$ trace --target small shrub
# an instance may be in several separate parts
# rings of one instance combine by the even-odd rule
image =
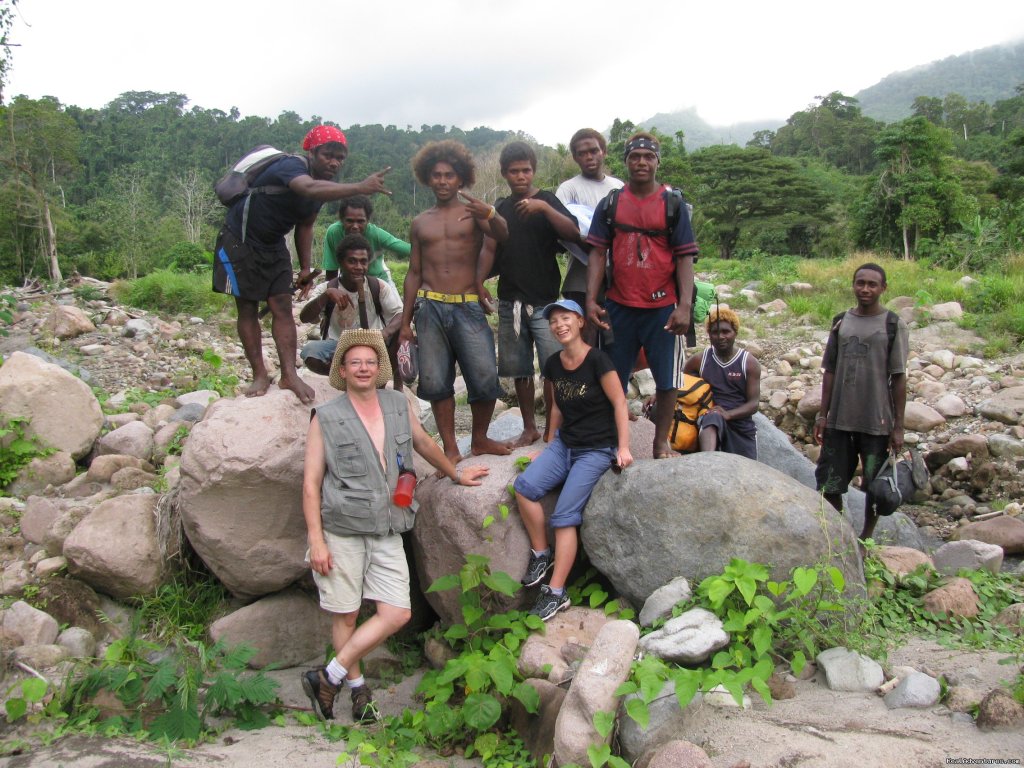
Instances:
[[[186,241],[181,241],[173,245],[167,252],[167,260],[170,270],[183,273],[196,272],[205,272],[212,268],[213,255],[198,244]]]
[[[0,411],[0,496],[5,487],[16,479],[20,471],[36,457],[48,455],[54,450],[43,447],[35,437],[27,435],[26,428],[30,420],[23,417],[10,417]]]
[[[228,306],[231,298],[212,291],[209,276],[190,273],[180,273],[167,270],[159,270],[132,281],[118,281],[113,287],[114,296],[123,303],[146,310],[167,314],[186,313],[208,318]]]

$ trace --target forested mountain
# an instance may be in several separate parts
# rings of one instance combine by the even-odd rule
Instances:
[[[690,151],[718,144],[732,144],[743,145],[750,141],[758,131],[777,129],[783,122],[779,120],[752,121],[734,124],[729,126],[712,126],[698,115],[695,106],[687,109],[668,113],[659,113],[639,123],[639,127],[650,129],[655,128],[664,135],[673,136],[679,131],[683,131],[685,148]]]
[[[1012,97],[1017,86],[1024,82],[1024,40],[1012,44],[989,47],[947,58],[900,72],[890,74],[878,83],[855,94],[865,115],[880,121],[892,122],[912,116],[914,99],[922,96],[942,98],[951,93],[957,93],[969,102],[985,102],[992,104],[999,100]]]

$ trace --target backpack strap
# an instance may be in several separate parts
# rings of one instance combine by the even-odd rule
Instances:
[[[384,323],[385,321],[380,295],[381,289],[380,280],[374,276],[366,275],[368,285],[375,310],[379,319]]]
[[[824,355],[823,356],[823,366],[826,370],[830,370],[834,371],[838,357],[838,331],[843,318],[845,317],[846,310],[833,317]]]

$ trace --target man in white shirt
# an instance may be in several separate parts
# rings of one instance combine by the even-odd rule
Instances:
[[[381,330],[390,349],[400,326],[403,307],[401,298],[395,286],[367,274],[372,255],[371,245],[363,235],[353,233],[344,237],[336,249],[340,271],[339,276],[318,286],[311,299],[300,312],[300,321],[308,323],[319,321],[325,312],[330,316],[324,340],[311,341],[303,346],[300,355],[307,368],[316,373],[327,375],[335,352],[337,340],[344,330],[361,328]]]
[[[569,146],[573,158],[580,168],[581,173],[563,182],[556,191],[556,197],[567,205],[581,205],[593,211],[601,200],[611,191],[623,187],[624,181],[604,173],[604,164],[607,148],[606,140],[600,132],[590,128],[579,129],[572,137]],[[562,286],[562,297],[575,301],[582,307],[586,303],[587,267],[571,247],[568,270]],[[594,342],[594,329],[588,325],[584,331],[584,338],[590,343]],[[578,251],[585,256],[588,249],[582,248]],[[584,224],[581,220],[581,233]]]

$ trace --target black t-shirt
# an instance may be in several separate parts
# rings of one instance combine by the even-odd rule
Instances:
[[[510,301],[521,300],[533,306],[544,306],[558,299],[561,282],[561,276],[555,255],[564,249],[555,230],[542,213],[523,218],[515,212],[514,206],[517,201],[510,197],[498,202],[496,209],[508,222],[509,236],[506,242],[498,244],[496,252],[496,264],[499,276],[497,294],[499,299]],[[546,202],[558,212],[577,221],[553,193],[541,190],[532,198]]]
[[[250,199],[245,240],[261,250],[277,250],[285,248],[284,237],[295,225],[318,213],[323,203],[299,195],[289,190],[278,194],[251,194]],[[272,163],[254,180],[253,186],[278,186],[287,187],[290,181],[298,176],[309,175],[309,168],[306,160],[288,155]],[[228,227],[238,236],[242,237],[242,216],[245,196],[230,208],[226,221]]]
[[[563,418],[559,433],[562,443],[571,448],[614,448],[618,446],[618,438],[614,415],[614,407],[602,388],[600,380],[605,373],[615,371],[612,360],[601,350],[592,347],[579,367],[574,370],[568,370],[563,366],[560,353],[551,355],[545,363],[543,371],[544,378],[552,382],[555,400]]]

